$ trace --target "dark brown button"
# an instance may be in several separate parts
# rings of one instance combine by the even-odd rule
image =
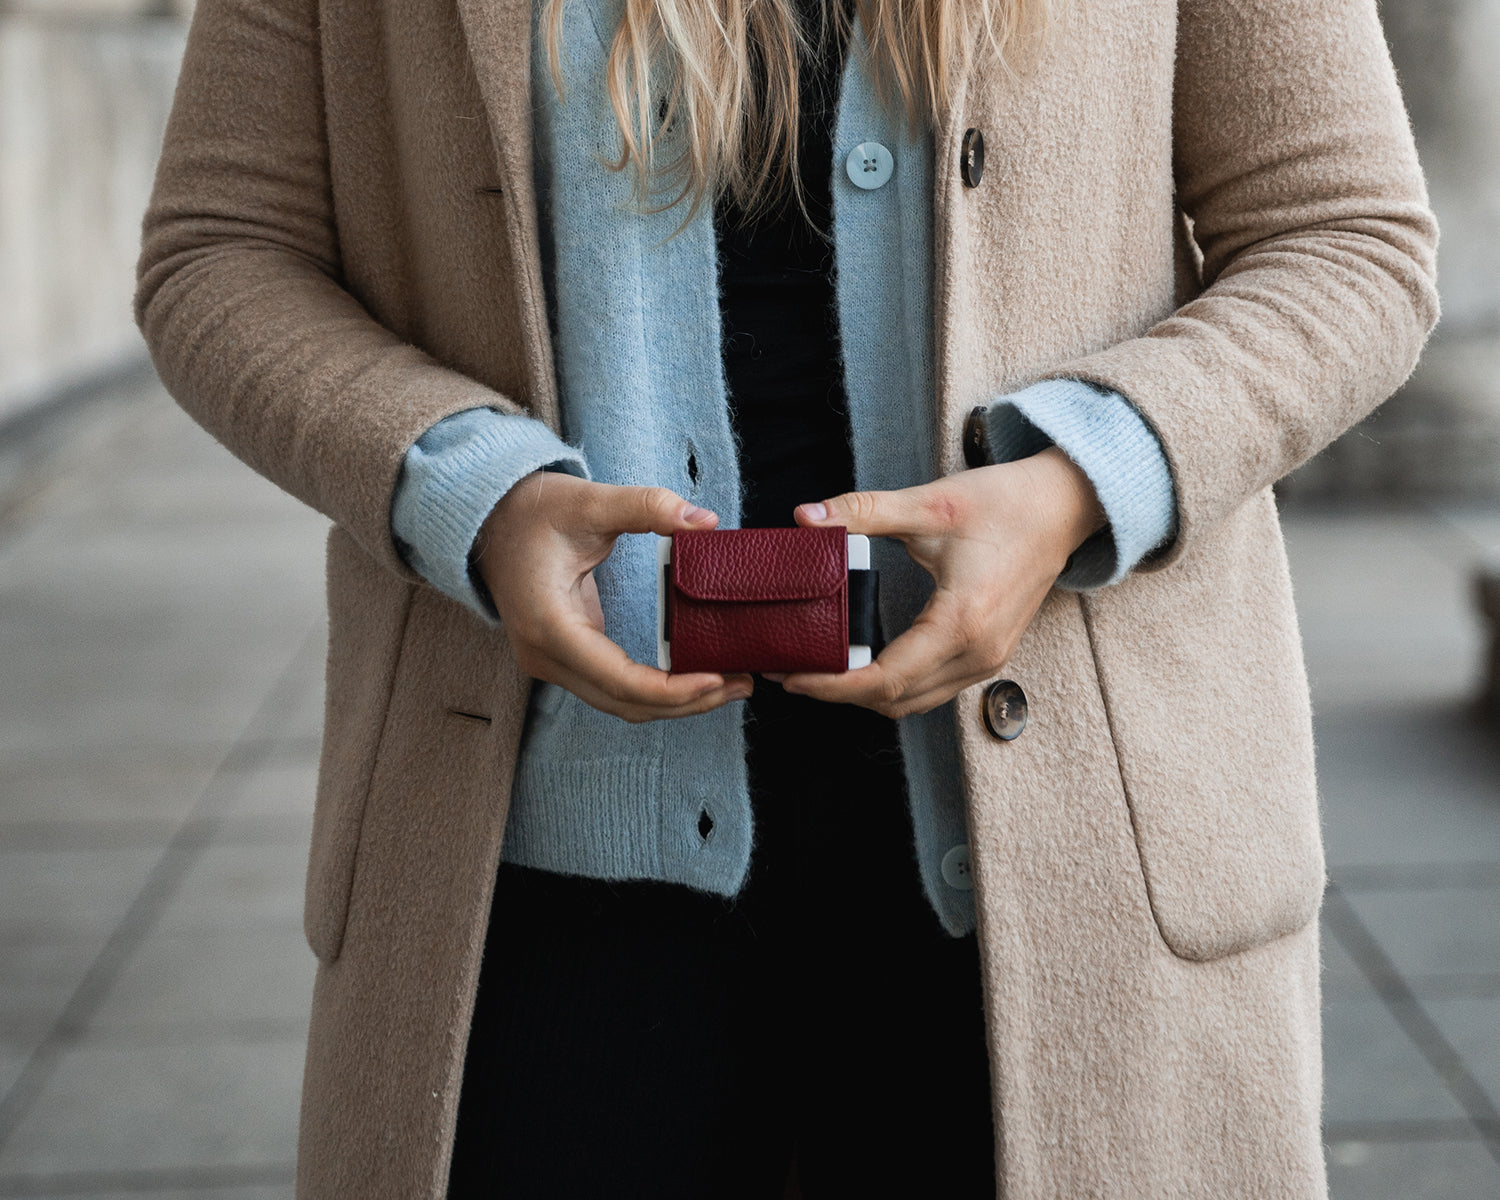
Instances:
[[[967,188],[976,188],[982,180],[984,169],[984,139],[981,130],[971,127],[965,131],[961,142],[960,172],[963,183]]]
[[[986,688],[981,707],[984,723],[989,733],[997,739],[1007,741],[1016,739],[1025,728],[1028,708],[1027,698],[1021,686],[1013,680],[1002,679],[993,682]]]
[[[963,426],[963,454],[966,465],[973,468],[992,464],[987,419],[988,406],[981,405],[972,409]]]

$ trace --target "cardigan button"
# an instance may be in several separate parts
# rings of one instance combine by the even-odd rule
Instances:
[[[1018,737],[1024,729],[1027,721],[1028,705],[1026,696],[1020,685],[1012,680],[1002,679],[993,682],[986,688],[981,704],[981,714],[986,728],[990,734],[998,740],[1009,741]]]
[[[964,843],[952,847],[945,855],[941,861],[940,869],[943,880],[951,888],[961,891],[970,891],[974,888],[969,847]]]
[[[846,171],[851,181],[862,190],[874,190],[883,186],[891,177],[894,165],[893,155],[885,146],[875,142],[865,142],[853,147],[846,159]]]
[[[969,188],[979,187],[984,171],[984,139],[981,129],[971,127],[963,134],[960,157],[960,174],[964,185]]]

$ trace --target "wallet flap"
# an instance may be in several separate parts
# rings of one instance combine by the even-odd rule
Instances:
[[[675,588],[695,600],[738,603],[810,600],[834,595],[843,588],[848,574],[847,531],[843,526],[816,528],[778,528],[680,532],[673,535],[672,578]]]

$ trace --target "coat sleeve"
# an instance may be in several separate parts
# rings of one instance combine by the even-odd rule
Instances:
[[[197,5],[144,229],[135,313],[165,386],[188,412],[247,464],[345,527],[377,561],[415,580],[395,549],[390,528],[390,501],[405,453],[423,431],[454,411],[484,407],[517,413],[517,405],[460,373],[447,369],[379,324],[343,286],[331,196],[316,6],[311,0],[201,0]]]
[[[1177,536],[1142,567],[1166,565],[1186,550],[1196,535],[1314,454],[1383,401],[1409,374],[1438,312],[1434,265],[1437,230],[1373,0],[1180,0],[1174,104],[1174,167],[1178,201],[1202,256],[1202,294],[1140,337],[1061,365],[1047,374],[1091,381],[1128,396],[1153,426],[1167,455],[1177,492]]]

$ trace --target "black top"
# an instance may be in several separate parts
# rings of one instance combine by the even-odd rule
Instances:
[[[814,230],[790,198],[749,226],[741,209],[725,196],[715,205],[714,220],[719,249],[723,360],[730,414],[739,442],[744,527],[790,526],[796,504],[823,499],[853,489],[853,461],[840,355],[833,271],[831,170],[832,129],[844,48],[831,33],[813,59],[803,59],[800,74],[799,172]],[[819,0],[797,0],[805,27],[816,37]]]

